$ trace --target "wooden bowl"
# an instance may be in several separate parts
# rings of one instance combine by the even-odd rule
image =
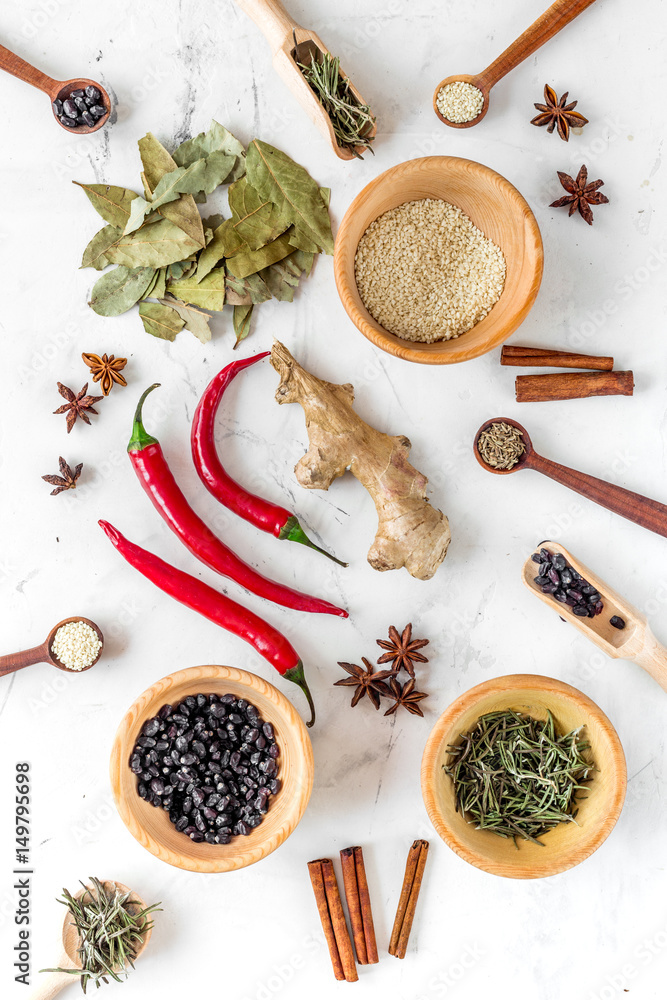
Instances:
[[[452,364],[478,357],[503,343],[525,319],[538,293],[543,269],[543,249],[538,225],[527,202],[511,183],[490,168],[471,160],[448,156],[435,156],[407,161],[384,172],[365,187],[348,208],[336,237],[334,257],[334,271],[339,296],[351,320],[370,341],[386,352],[402,359],[425,364]],[[382,214],[406,202],[426,198],[442,199],[460,208],[484,234],[501,248],[506,258],[507,272],[504,289],[498,301],[486,317],[469,331],[454,339],[428,343],[407,341],[389,332],[373,319],[361,300],[355,280],[355,257],[359,241],[370,224]]]
[[[428,814],[438,834],[453,851],[470,864],[493,874],[514,878],[537,878],[557,874],[575,866],[591,855],[606,839],[620,815],[626,791],[625,756],[617,733],[607,717],[597,705],[576,688],[555,679],[529,674],[517,674],[497,678],[474,687],[455,700],[438,720],[429,737],[423,756],[421,774],[422,793]],[[568,732],[584,724],[585,734],[591,745],[591,755],[597,767],[585,797],[579,799],[576,823],[563,823],[543,836],[544,847],[519,839],[517,849],[512,839],[505,839],[487,830],[478,830],[456,811],[453,781],[442,770],[449,757],[448,745],[458,743],[460,735],[472,729],[479,717],[487,713],[509,708],[543,719],[550,709],[560,732]]]
[[[113,744],[110,766],[111,785],[120,816],[130,832],[148,851],[169,864],[191,871],[212,873],[236,870],[257,862],[278,848],[293,831],[302,818],[311,794],[314,770],[312,747],[305,725],[289,701],[271,684],[254,674],[228,666],[206,665],[181,670],[165,677],[148,688],[132,705],[121,722]],[[263,720],[273,724],[280,751],[278,776],[282,783],[280,791],[272,797],[270,807],[261,824],[245,837],[234,837],[229,845],[212,845],[194,842],[174,828],[166,812],[147,803],[138,796],[136,776],[129,769],[130,755],[144,722],[155,715],[164,704],[176,704],[192,693],[228,693],[246,699],[257,707]]]

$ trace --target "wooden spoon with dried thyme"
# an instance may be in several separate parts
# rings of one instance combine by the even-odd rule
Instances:
[[[48,980],[42,982],[40,996],[51,998],[78,976],[84,995],[90,982],[95,982],[96,988],[112,979],[120,983],[148,944],[153,924],[148,915],[159,910],[159,903],[147,906],[138,895],[119,882],[105,881],[90,877],[88,886],[81,882],[82,888],[74,897],[67,889],[63,889],[63,898],[58,900],[68,909],[63,926],[63,952],[59,967],[39,970],[53,974]]]

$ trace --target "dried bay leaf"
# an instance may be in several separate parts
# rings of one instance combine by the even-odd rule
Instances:
[[[233,219],[223,221],[215,230],[211,241],[199,255],[196,273],[196,280],[200,281],[224,258],[228,258],[246,248],[246,246],[236,232],[233,226]]]
[[[167,268],[163,267],[156,271],[155,276],[145,293],[142,295],[142,299],[145,299],[153,297],[158,299],[164,296],[166,290]]]
[[[89,305],[98,314],[104,316],[117,316],[128,310],[142,297],[154,278],[154,269],[149,267],[131,269],[123,266],[119,266],[103,275],[98,279],[93,288]]]
[[[95,184],[89,185],[74,181],[72,182],[83,189],[93,206],[101,217],[108,223],[122,230],[125,226],[130,216],[130,208],[132,201],[139,197],[136,193],[128,189],[112,185]]]
[[[195,276],[184,278],[178,281],[168,282],[167,287],[167,292],[174,297],[181,300],[187,304],[192,304],[213,311],[222,311],[225,300],[225,289],[226,279],[224,270],[219,268],[214,270],[198,283]]]
[[[139,306],[139,313],[147,333],[160,339],[172,341],[184,326],[184,322],[175,310],[168,306],[156,303],[146,302],[141,302]]]
[[[225,221],[225,217],[220,214],[214,214],[204,218],[202,220],[204,228],[209,228],[214,231]]]
[[[112,225],[107,225],[97,232],[85,249],[82,260],[81,267],[86,268],[90,267],[99,270],[104,269],[110,262],[106,255],[106,251],[122,236],[122,230]]]
[[[196,308],[170,296],[166,298],[160,298],[160,302],[164,305],[167,305],[174,309],[183,320],[185,325],[185,329],[189,330],[202,343],[206,343],[210,341],[212,335],[209,324],[211,318],[208,313]]]
[[[253,274],[246,278],[237,278],[227,272],[226,290],[226,302],[233,305],[259,304],[271,299],[271,293],[266,284],[259,274]]]
[[[163,175],[173,172],[179,165],[150,131],[138,143],[143,169],[142,179],[145,185],[146,200],[151,200],[147,195],[152,195]],[[199,246],[204,246],[205,242],[202,222],[192,195],[181,195],[176,201],[162,206],[158,211],[165,218],[180,228]]]
[[[252,315],[254,309],[254,305],[239,305],[234,307],[233,314],[233,325],[236,336],[236,340],[234,350],[247,337],[250,331],[250,323]]]
[[[271,201],[261,197],[255,188],[248,184],[247,176],[231,185],[228,191],[228,198],[234,229],[251,250],[256,250],[275,239],[289,228],[289,223]]]
[[[105,252],[110,262],[132,267],[144,266],[161,267],[184,259],[199,249],[199,245],[193,240],[178,226],[166,219],[162,219],[158,222],[144,226],[136,232],[124,235],[111,247]]]
[[[235,277],[244,278],[256,273],[291,254],[294,248],[290,245],[289,232],[283,234],[276,239],[254,251],[241,251],[227,260],[226,264],[229,272]]]
[[[162,176],[153,191],[151,199],[136,198],[132,205],[129,220],[124,230],[126,234],[136,230],[142,223],[144,217],[152,211],[158,211],[165,205],[178,199],[182,195],[194,195],[201,192],[205,195],[212,193],[224,180],[233,164],[233,158],[221,153],[216,153],[205,159],[197,160],[189,166],[178,167]]]
[[[247,150],[246,167],[249,183],[266,199],[272,201],[287,220],[300,230],[320,248],[328,254],[333,254],[333,239],[329,214],[318,186],[305,169],[280,150],[255,138]]]
[[[261,271],[260,275],[270,291],[273,297],[280,301],[293,301],[294,292],[299,283],[302,274],[305,269],[298,260],[294,259],[294,255],[301,252],[297,251],[283,260],[273,264]]]
[[[239,179],[245,172],[245,149],[238,139],[222,125],[213,120],[210,129],[182,143],[173,153],[173,159],[178,166],[188,166],[196,160],[219,152],[234,158],[234,165],[224,182],[231,183]]]

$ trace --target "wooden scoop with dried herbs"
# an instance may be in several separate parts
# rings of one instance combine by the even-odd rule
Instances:
[[[560,736],[550,712],[545,720],[539,720],[511,709],[482,715],[471,731],[461,736],[460,743],[448,746],[451,756],[444,769],[454,783],[457,810],[479,829],[486,829],[504,838],[513,838],[517,847],[517,837],[544,846],[537,838],[563,822],[576,822],[576,798],[585,789],[596,766],[586,755],[591,745],[581,737],[581,728]]]
[[[94,982],[97,988],[110,978],[119,982],[126,978],[153,925],[148,915],[159,910],[159,903],[144,907],[132,891],[124,891],[114,882],[103,882],[92,876],[89,885],[82,884],[83,892],[73,896],[63,888],[63,898],[58,900],[65,906],[78,935],[76,956],[81,968],[52,968],[39,971],[64,973],[79,977],[84,995],[90,982]]]
[[[310,274],[317,253],[333,254],[333,239],[328,209],[330,189],[320,188],[305,169],[281,151],[255,138],[246,149],[225,127],[213,121],[210,130],[180,144],[171,154],[150,132],[138,142],[142,165],[143,197],[127,188],[103,184],[80,184],[106,225],[96,234],[85,249],[81,266],[102,270],[113,263],[116,267],[102,275],[93,287],[90,305],[100,316],[118,316],[139,302],[139,313],[147,333],[170,342],[185,327],[203,343],[210,341],[210,314],[231,305],[237,344],[248,335],[254,306],[268,300],[291,301],[302,277]],[[222,185],[228,185],[229,219],[215,213],[202,218],[197,207]]]

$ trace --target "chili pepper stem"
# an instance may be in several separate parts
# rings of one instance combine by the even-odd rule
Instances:
[[[319,552],[342,567],[346,567],[350,564],[342,561],[322,548],[318,546],[310,540],[303,530],[297,518],[294,515],[290,516],[281,529],[278,538],[282,540],[289,540],[301,543]]]
[[[283,675],[287,679],[298,685],[303,690],[309,705],[311,712],[311,718],[306,724],[309,729],[314,725],[316,717],[316,712],[315,707],[311,693],[305,677],[303,664],[300,659],[295,666],[287,670]]]
[[[131,437],[127,447],[127,452],[140,451],[152,444],[158,444],[157,439],[148,434],[143,426],[142,417],[142,408],[147,395],[156,388],[160,387],[160,383],[155,383],[144,391],[136,407]]]

